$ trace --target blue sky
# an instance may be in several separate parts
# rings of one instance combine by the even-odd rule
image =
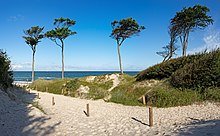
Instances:
[[[0,5],[0,10],[1,14],[0,19],[0,49],[6,50],[12,62],[13,70],[31,70],[32,53],[31,49],[24,41],[22,37],[24,35],[23,30],[28,29],[33,26],[45,26],[44,32],[52,29],[54,18],[67,17],[76,21],[76,25],[70,28],[78,34],[65,39],[65,70],[119,70],[117,50],[116,41],[108,36],[111,34],[111,23],[112,21],[130,17],[134,18],[139,24],[147,28],[138,35],[126,40],[121,47],[122,62],[124,70],[142,70],[150,66],[160,62],[164,59],[156,54],[157,51],[161,51],[163,46],[169,42],[168,27],[170,19],[175,16],[175,13],[179,11],[184,7],[193,6],[196,4],[204,5],[211,9],[210,14],[215,21],[213,25],[204,30],[200,30],[190,33],[189,42],[188,53],[193,53],[202,50],[206,48],[211,49],[220,45],[220,0],[143,0],[60,0],[3,0]],[[48,39],[43,39],[38,45],[36,55],[35,70],[61,70],[61,49]],[[179,49],[177,58],[182,53]]]

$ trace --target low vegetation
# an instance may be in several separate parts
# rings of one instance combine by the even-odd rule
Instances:
[[[108,79],[109,75],[104,75],[96,77],[87,77],[75,79],[55,80],[38,80],[33,83],[30,87],[37,90],[42,91],[46,91],[52,93],[61,94],[69,96],[90,99],[104,99],[109,96],[108,101],[122,104],[135,106],[136,105],[143,106],[142,101],[143,96],[145,96],[147,104],[148,105],[159,107],[168,107],[189,105],[197,102],[208,101],[216,101],[220,102],[220,49],[215,50],[215,51],[207,53],[202,53],[185,57],[183,57],[167,61],[149,68],[139,73],[136,77],[123,74],[118,77],[120,82],[111,92],[107,91],[112,87],[113,83],[112,79]]]
[[[112,86],[112,82],[111,80],[107,81],[101,81],[103,77],[101,75],[100,77],[96,77],[93,82],[86,81],[86,78],[74,79],[56,80],[37,80],[32,83],[29,87],[33,89],[35,89],[39,91],[52,93],[57,94],[61,94],[74,97],[77,97],[89,99],[100,99],[104,98],[107,94],[109,92],[105,91],[107,90]]]

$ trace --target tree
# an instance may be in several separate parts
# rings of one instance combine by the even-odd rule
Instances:
[[[169,44],[161,48],[165,49],[163,50],[165,51],[156,52],[156,53],[164,58],[163,61],[164,62],[167,60],[171,59],[172,54],[173,55],[176,55],[175,51],[178,49],[176,46],[171,46],[171,44]]]
[[[31,47],[32,51],[32,83],[34,80],[34,65],[35,59],[36,47],[37,45],[44,36],[42,33],[42,32],[44,28],[45,27],[40,28],[39,26],[34,26],[27,30],[24,30],[24,34],[28,36],[23,36],[23,39],[24,37],[26,43]]]
[[[146,28],[143,26],[138,26],[140,25],[136,22],[137,21],[131,18],[126,18],[128,19],[123,19],[119,21],[116,20],[111,23],[112,29],[113,29],[111,35],[109,36],[116,40],[118,49],[119,62],[121,74],[123,74],[121,58],[120,51],[120,47],[125,40],[125,39],[129,38],[134,35],[136,35],[140,32],[142,32],[140,31]]]
[[[184,8],[179,12],[177,12],[175,16],[171,20],[171,27],[175,28],[176,32],[177,32],[180,39],[180,41],[182,45],[182,55],[185,56],[186,56],[186,52],[188,41],[189,33],[196,30],[197,29],[203,29],[214,22],[210,15],[209,17],[207,14],[207,12],[211,11],[206,6],[196,5],[195,6],[186,8]]]
[[[12,86],[13,80],[13,73],[11,69],[11,65],[10,64],[11,62],[8,57],[6,53],[7,52],[5,52],[2,50],[0,50],[0,89],[7,89],[7,88]]]
[[[64,79],[64,40],[68,37],[72,35],[76,34],[76,32],[70,30],[69,28],[74,25],[75,25],[76,21],[72,20],[71,20],[68,18],[64,18],[60,17],[62,18],[55,19],[54,23],[55,29],[51,30],[47,32],[46,32],[45,36],[50,39],[54,42],[55,42],[55,44],[61,48],[62,56],[62,79]]]

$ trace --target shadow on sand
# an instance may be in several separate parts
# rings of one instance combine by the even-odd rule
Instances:
[[[207,121],[197,121],[187,125],[179,130],[178,130],[177,134],[179,135],[190,136],[220,136],[220,120],[211,120]]]
[[[31,93],[31,94],[26,93],[25,91],[20,88],[16,88],[11,91],[15,94],[16,98],[16,100],[11,100],[6,93],[0,90],[0,135],[3,136],[32,136],[45,135],[52,134],[55,132],[55,128],[59,126],[61,122],[58,122],[54,123],[50,122],[50,125],[47,125],[50,118],[39,110],[29,104],[30,103],[32,103],[37,96]]]
[[[150,126],[150,125],[145,123],[140,120],[133,117],[131,119],[140,123],[143,125]]]

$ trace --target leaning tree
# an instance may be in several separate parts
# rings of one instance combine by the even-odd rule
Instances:
[[[177,12],[175,16],[171,20],[171,27],[175,27],[175,28],[178,33],[179,38],[180,36],[180,41],[182,45],[182,55],[185,56],[186,56],[186,52],[188,41],[189,33],[196,30],[197,29],[203,29],[208,26],[208,25],[213,23],[213,19],[209,15],[208,17],[207,12],[211,11],[206,6],[196,5],[195,6],[186,8],[184,8],[179,12]]]
[[[129,38],[134,35],[136,35],[140,32],[142,32],[140,31],[146,28],[143,26],[138,26],[140,25],[136,22],[137,21],[131,18],[126,18],[128,19],[123,19],[119,21],[116,20],[111,23],[112,29],[113,29],[111,35],[109,36],[116,40],[118,49],[119,62],[121,74],[123,74],[122,64],[121,59],[120,51],[120,47],[125,40],[125,39]]]
[[[23,39],[24,37],[26,43],[31,47],[32,51],[32,83],[34,80],[34,63],[35,59],[36,47],[37,45],[44,36],[42,33],[44,32],[42,32],[44,28],[45,27],[40,28],[39,26],[34,26],[27,30],[24,30],[24,32],[26,36],[23,36]]]
[[[75,25],[76,21],[72,20],[71,20],[68,18],[61,18],[63,17],[56,19],[54,20],[54,24],[55,28],[54,29],[47,32],[46,32],[45,36],[50,39],[54,42],[55,42],[55,44],[61,48],[62,54],[62,79],[64,79],[64,40],[68,37],[77,33],[71,30],[70,29],[71,26]]]

